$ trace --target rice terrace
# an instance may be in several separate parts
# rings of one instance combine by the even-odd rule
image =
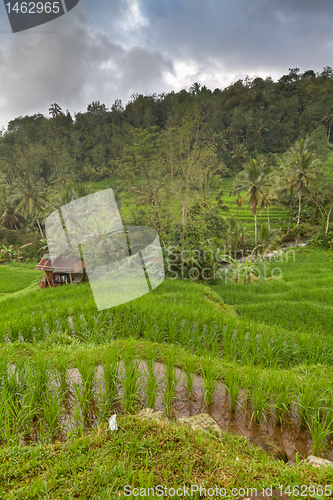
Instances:
[[[10,122],[0,141],[0,499],[105,499],[142,496],[256,498],[333,498],[333,185],[332,114],[327,114],[333,93],[333,71],[327,67],[317,76],[290,72],[275,83],[270,78],[239,81],[214,93],[199,84],[175,94],[134,96],[125,108],[93,102],[85,113],[65,114],[58,104],[51,105],[49,118],[39,115],[20,117]],[[94,249],[84,261],[81,245],[75,254],[60,254],[52,260],[46,228],[46,217],[72,202],[111,189],[128,236],[130,228],[152,227],[158,235],[166,278],[157,286],[151,286],[157,271],[156,259],[144,261],[142,273],[150,279],[149,293],[111,308],[98,310],[88,277],[90,267],[102,264],[127,291],[132,284],[116,274],[121,251],[112,225],[103,230],[103,217],[87,215],[85,221]],[[296,94],[304,107],[291,107]],[[130,265],[134,268],[135,251],[129,253]]]

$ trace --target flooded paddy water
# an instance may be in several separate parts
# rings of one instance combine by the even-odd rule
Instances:
[[[173,420],[177,420],[181,417],[193,416],[203,413],[208,413],[223,431],[236,435],[244,436],[250,440],[262,436],[268,436],[284,449],[290,463],[295,463],[296,452],[302,459],[311,454],[312,440],[309,430],[301,430],[295,402],[292,404],[281,425],[276,425],[273,401],[270,407],[260,419],[260,424],[254,422],[252,418],[252,404],[243,388],[240,392],[234,413],[230,408],[230,402],[226,387],[222,382],[217,382],[211,405],[208,409],[205,403],[204,382],[201,376],[193,374],[193,386],[190,398],[188,394],[185,372],[175,367],[174,374],[177,382],[169,416]],[[59,420],[59,431],[57,439],[66,440],[70,434],[78,432],[76,426],[81,426],[82,430],[97,427],[101,422],[99,396],[104,390],[103,366],[97,366],[93,387],[93,395],[83,418],[77,402],[78,389],[83,386],[80,371],[76,368],[68,371],[68,389]],[[122,361],[119,366],[119,375],[117,385],[117,394],[103,421],[107,423],[108,418],[113,414],[124,415],[124,388],[122,383],[125,370]],[[154,370],[158,384],[154,409],[165,411],[163,392],[166,387],[166,369],[163,364],[154,362]],[[148,406],[147,391],[145,387],[147,370],[147,364],[141,360],[138,364],[140,375],[138,382],[138,398],[136,402],[136,413]],[[40,441],[40,431],[31,432],[30,438],[24,439],[24,443]],[[325,457],[333,460],[333,446],[327,449]]]

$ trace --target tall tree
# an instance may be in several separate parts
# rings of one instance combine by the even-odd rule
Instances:
[[[268,167],[265,175],[266,185],[263,191],[263,195],[261,200],[260,207],[259,216],[262,210],[266,208],[267,220],[267,227],[270,232],[270,228],[271,230],[270,224],[269,209],[272,203],[272,200],[276,200],[278,198],[277,193],[275,186],[278,186],[279,178],[277,174]]]
[[[12,230],[14,226],[17,233],[18,231],[17,225],[22,227],[22,219],[23,219],[22,215],[15,207],[12,201],[12,196],[8,192],[8,188],[4,187],[0,189],[0,224],[6,228],[10,227]]]
[[[165,131],[165,139],[166,141],[165,152],[166,161],[171,193],[175,194],[179,201],[181,208],[181,219],[182,231],[180,239],[183,246],[184,244],[186,227],[189,209],[194,197],[193,194],[199,190],[217,170],[220,165],[217,157],[215,144],[211,141],[205,141],[205,119],[202,108],[196,103],[187,110],[182,122],[182,126],[169,128]]]
[[[331,132],[331,128],[333,121],[333,109],[330,109],[325,115],[322,119],[327,125],[328,126],[327,139],[329,142]]]
[[[311,153],[307,150],[307,141],[303,139],[296,141],[294,147],[289,151],[291,152],[290,165],[286,172],[286,188],[293,188],[293,191],[297,193],[298,199],[298,214],[296,228],[296,247],[298,243],[299,227],[302,203],[302,197],[307,187],[314,187],[316,183],[316,178],[319,168],[320,161],[317,159],[315,154]]]
[[[16,197],[18,201],[17,210],[21,210],[23,215],[26,217],[31,214],[34,216],[39,228],[43,240],[44,238],[43,232],[39,220],[39,214],[48,206],[47,195],[47,191],[43,181],[35,181],[32,175],[27,174],[18,184],[16,190]]]
[[[234,182],[234,193],[240,195],[240,193],[246,191],[242,198],[248,199],[252,207],[252,214],[254,215],[255,229],[255,246],[256,248],[258,243],[257,226],[257,207],[260,206],[267,192],[272,186],[272,178],[269,177],[270,173],[267,167],[263,162],[259,162],[255,159],[251,159],[244,169],[236,178]]]

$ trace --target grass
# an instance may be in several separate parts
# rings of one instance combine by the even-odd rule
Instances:
[[[141,421],[132,416],[118,418],[118,431],[110,433],[104,426],[79,439],[71,439],[65,444],[42,445],[24,447],[4,447],[0,449],[0,471],[1,477],[0,494],[2,498],[28,499],[45,498],[52,500],[93,499],[109,499],[124,496],[125,486],[138,487],[163,485],[169,487],[189,487],[194,483],[203,487],[218,486],[226,489],[226,498],[232,498],[231,492],[232,488],[256,488],[260,491],[263,485],[295,485],[296,481],[294,469],[283,463],[275,461],[255,447],[250,447],[245,438],[225,434],[218,438],[212,435],[204,435],[176,425],[162,426],[157,423]],[[331,473],[326,469],[319,471],[303,464],[300,468],[302,476],[302,484],[331,484]],[[193,498],[200,498],[197,493]]]
[[[331,332],[333,321],[333,289],[331,285],[333,278],[333,268],[332,251],[318,250],[303,248],[297,254],[291,249],[284,256],[282,261],[265,262],[267,278],[275,268],[280,268],[282,272],[282,279],[259,282],[254,282],[247,285],[230,281],[216,286],[212,286],[213,290],[220,294],[221,298],[234,306],[240,317],[249,320],[275,326],[294,332],[306,332],[317,335],[320,340]]]
[[[160,391],[154,371],[154,360],[166,365],[164,400],[166,413],[171,417],[177,381],[176,366],[184,372],[189,398],[192,392],[194,374],[203,374],[206,407],[213,403],[217,378],[221,376],[227,389],[231,410],[235,410],[245,389],[252,405],[253,420],[259,422],[271,407],[277,422],[282,423],[288,418],[292,403],[297,405],[302,426],[311,431],[314,450],[325,453],[325,446],[332,437],[332,418],[324,412],[331,405],[330,392],[333,380],[333,350],[328,319],[324,315],[330,308],[332,265],[329,252],[305,249],[295,255],[295,261],[281,262],[282,280],[244,285],[229,283],[211,287],[189,281],[165,281],[149,295],[115,308],[98,313],[88,284],[77,285],[7,297],[0,301],[0,390],[5,401],[0,410],[2,429],[0,457],[0,498],[115,498],[125,485],[141,486],[161,484],[173,486],[197,482],[208,485],[212,477],[230,492],[231,487],[261,484],[300,484],[300,471],[273,461],[257,449],[249,446],[245,439],[224,434],[220,440],[171,425],[167,426],[139,421],[129,414],[138,411],[145,401],[152,408]],[[314,470],[309,466],[302,466],[302,484],[332,484],[331,472]],[[289,328],[284,324],[285,316],[283,307],[298,314],[297,306],[304,302],[310,305],[298,324],[291,316]],[[63,416],[72,413],[70,436],[65,443],[51,442],[62,437]],[[83,380],[70,390],[69,375],[73,368],[79,369]],[[106,429],[108,418],[117,412],[118,431],[111,433]],[[40,444],[18,446],[22,438],[35,438],[38,430]],[[324,326],[317,330],[312,311],[316,308],[321,311],[317,319]],[[146,360],[147,372],[142,378],[138,365],[140,359]],[[96,365],[103,366],[103,378],[98,382],[96,378]],[[92,423],[87,417],[96,409],[100,415]],[[274,297],[283,302],[278,310]],[[140,400],[144,383],[145,399]],[[227,295],[229,306],[223,304]]]
[[[5,396],[6,405],[11,404],[15,414],[5,426],[3,449],[7,450],[0,460],[0,472],[2,479],[0,494],[10,493],[16,498],[29,498],[42,493],[45,480],[49,498],[112,498],[128,484],[135,486],[147,486],[149,480],[151,485],[164,484],[170,486],[195,483],[193,477],[208,485],[211,474],[220,486],[228,488],[247,485],[253,487],[265,478],[271,478],[267,484],[295,484],[299,481],[293,467],[274,461],[255,448],[249,446],[246,439],[223,434],[219,440],[171,425],[167,427],[140,421],[129,415],[117,415],[118,431],[110,433],[105,429],[110,414],[99,420],[97,429],[91,430],[86,426],[84,415],[85,402],[84,383],[73,386],[74,397],[72,403],[72,426],[66,443],[49,444],[60,435],[59,423],[64,407],[61,397],[62,391],[46,391],[41,401],[40,432],[40,444],[20,446],[21,459],[19,468],[14,475],[9,457],[13,456],[20,439],[33,417],[20,401],[25,401],[25,393],[29,394],[30,387],[22,387],[18,381],[17,391],[13,385],[12,393],[20,395],[15,399]],[[165,378],[171,396],[176,383],[175,366],[183,370],[190,365],[194,373],[212,373],[212,380],[221,372],[230,396],[236,402],[241,388],[249,388],[248,381],[253,381],[253,386],[258,393],[262,387],[266,390],[265,401],[274,397],[276,388],[272,382],[281,374],[291,387],[296,379],[298,385],[294,384],[294,397],[307,386],[308,381],[317,378],[325,395],[333,380],[333,368],[322,367],[322,373],[315,367],[294,367],[287,370],[256,368],[255,373],[252,365],[240,366],[235,360],[228,362],[222,359],[192,356],[183,348],[178,348],[176,357],[172,346],[138,340],[119,339],[110,344],[99,345],[91,344],[86,346],[76,343],[69,345],[54,345],[46,350],[44,343],[29,345],[18,343],[1,346],[2,357],[20,367],[20,360],[27,360],[24,365],[29,373],[43,357],[44,368],[56,366],[57,360],[66,358],[69,367],[84,366],[88,373],[98,364],[113,366],[111,380],[116,381],[115,365],[125,359],[123,378],[123,409],[133,411],[138,393],[138,372],[133,353],[141,359],[163,362],[167,368]],[[322,435],[329,436],[331,423],[319,414],[320,424],[311,428],[314,447],[324,450]],[[323,478],[329,482],[329,471],[313,471],[308,465],[302,469],[302,484],[321,484]],[[37,450],[39,462],[43,465],[44,470],[33,465]],[[90,443],[84,449],[81,457],[76,454],[82,443]],[[242,474],[234,474],[239,465],[236,456],[242,465]],[[221,473],[216,474],[216,458]],[[309,417],[315,419],[318,413],[314,412]],[[29,474],[26,465],[28,460],[30,465]],[[174,400],[170,397],[170,410]],[[186,456],[186,466],[181,462]],[[210,370],[214,361],[215,370]],[[203,461],[198,460],[198,452]],[[72,459],[72,469],[68,465]],[[95,489],[89,494],[93,484]],[[25,409],[21,415],[20,408]]]
[[[38,279],[45,274],[40,272],[35,271],[35,265],[27,264],[11,264],[9,265],[0,265],[0,294],[8,294],[20,291],[28,287],[34,283],[37,285]]]

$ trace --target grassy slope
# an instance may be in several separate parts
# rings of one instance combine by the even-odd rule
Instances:
[[[275,461],[256,448],[249,447],[245,439],[226,434],[220,438],[213,435],[207,436],[174,425],[163,425],[138,421],[133,417],[120,417],[118,421],[118,431],[111,434],[106,428],[100,428],[88,436],[62,444],[32,447],[4,449],[0,450],[0,472],[1,480],[0,493],[2,499],[34,499],[41,498],[50,500],[93,499],[98,500],[124,497],[124,487],[128,485],[139,488],[161,485],[169,488],[190,487],[194,484],[206,488],[213,487],[226,488],[228,498],[236,498],[231,493],[232,488],[257,488],[259,493],[262,487],[299,484],[330,484],[332,476],[328,470],[319,472],[310,466],[302,466],[297,469]],[[199,498],[198,494],[191,498]]]
[[[35,272],[35,265],[27,264],[11,264],[9,265],[0,265],[0,295],[4,294],[17,292],[29,286],[35,281],[37,285],[37,279],[45,273]]]
[[[284,256],[283,262],[275,261],[266,263],[266,276],[270,277],[275,267],[274,275],[279,276],[280,272],[277,268],[281,269],[282,275],[280,279],[274,279],[262,282],[247,284],[235,283],[231,280],[218,286],[213,287],[221,296],[224,301],[234,305],[241,318],[252,320],[271,325],[277,325],[293,332],[297,330],[312,333],[324,333],[328,335],[332,333],[333,317],[333,257],[332,252],[323,250],[316,250],[305,248],[296,253],[290,249],[287,254],[289,263]]]

